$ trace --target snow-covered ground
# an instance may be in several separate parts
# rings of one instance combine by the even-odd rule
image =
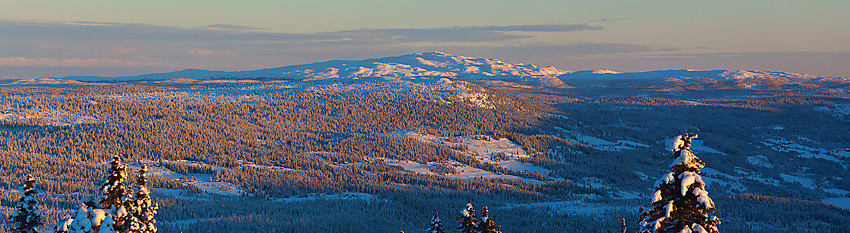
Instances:
[[[176,180],[185,186],[192,186],[206,193],[228,196],[235,196],[242,195],[244,192],[240,186],[230,183],[213,181],[211,174],[192,173],[182,174],[174,172],[162,166],[148,166],[148,174],[164,178],[170,180]],[[164,160],[163,163],[180,163],[192,166],[207,166],[214,169],[228,169],[226,168],[210,165],[192,161],[181,160],[177,161],[172,161]],[[127,162],[127,165],[134,170],[138,170],[143,163]],[[166,190],[162,194],[175,194],[174,192]],[[153,161],[144,161],[148,164],[154,164]]]
[[[511,175],[502,174],[498,174],[491,172],[472,167],[466,166],[465,165],[457,168],[458,174],[450,174],[445,176],[456,179],[473,180],[471,179],[478,178],[490,179],[497,178],[509,179],[522,180],[531,183],[543,184],[546,182],[536,180],[519,177]]]
[[[833,198],[828,198],[822,199],[822,202],[850,211],[850,197],[837,197]]]
[[[53,126],[66,126],[78,124],[88,124],[97,122],[96,118],[89,116],[81,116],[70,112],[52,109],[50,110],[40,110],[34,111],[30,110],[18,111],[10,111],[6,113],[0,113],[0,121],[10,121],[19,120],[36,119],[44,121]]]
[[[806,146],[794,141],[779,137],[767,139],[761,143],[776,151],[783,152],[792,152],[797,153],[797,156],[801,158],[812,159],[822,159],[838,163],[845,169],[847,169],[846,159],[850,157],[850,148],[837,149],[831,150]],[[800,140],[806,141],[805,139],[801,138]]]
[[[704,145],[704,141],[702,140],[698,140],[694,139],[691,143],[691,150],[698,152],[713,153],[717,154],[726,155],[726,154],[713,148]]]
[[[529,156],[525,150],[519,145],[505,138],[495,139],[490,136],[480,135],[459,138],[461,142],[451,142],[448,138],[431,135],[422,135],[412,131],[394,131],[387,134],[391,135],[411,138],[426,142],[449,146],[464,146],[469,149],[463,153],[473,156],[482,162],[493,163],[510,170],[532,172],[536,172],[539,174],[550,174],[551,170],[518,161],[517,158],[528,158]],[[493,178],[516,179],[534,183],[543,184],[543,181],[530,179],[504,174],[499,174],[467,166],[454,161],[453,165],[458,173],[446,175],[447,177],[470,180],[477,177],[486,178]],[[421,164],[409,161],[399,161],[386,159],[385,161],[389,164],[402,166],[405,170],[429,174],[437,175],[428,169],[429,164]],[[493,156],[501,153],[507,155],[510,159],[497,161],[493,160]]]
[[[461,164],[457,162],[453,162],[452,165],[457,172],[456,174],[447,174],[446,177],[457,179],[471,180],[477,178],[494,179],[492,178],[511,179],[522,180],[531,183],[544,184],[545,182],[537,180],[520,177],[504,174],[498,174],[480,169]],[[433,162],[428,164],[422,164],[411,161],[403,161],[388,159],[383,159],[387,164],[400,166],[407,171],[433,175],[440,175],[429,170],[429,166],[434,164]],[[537,170],[548,170],[523,163],[514,160],[510,160],[517,163],[524,164],[523,167],[530,167]]]
[[[780,174],[780,175],[782,179],[786,182],[793,183],[798,183],[805,187],[810,188],[808,189],[813,189],[817,188],[814,183],[813,179],[803,177],[790,175],[783,173]]]
[[[648,145],[632,141],[626,140],[620,140],[613,142],[587,135],[577,132],[569,130],[564,129],[559,127],[554,127],[567,135],[561,135],[562,137],[574,139],[579,142],[591,147],[599,150],[612,151],[617,151],[635,149],[639,147],[649,148]]]
[[[747,162],[753,165],[754,165],[767,168],[772,168],[773,166],[769,161],[769,160],[766,156],[762,155],[754,155],[750,156],[747,156]]]

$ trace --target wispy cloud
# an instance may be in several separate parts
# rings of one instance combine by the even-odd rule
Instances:
[[[240,25],[222,24],[214,24],[210,25],[207,25],[202,28],[211,29],[225,30],[240,31],[249,31],[262,30],[266,30],[266,28],[253,27],[249,26]]]
[[[587,21],[589,22],[612,22],[623,21],[629,19],[629,17],[620,17],[618,18],[605,18],[593,19]]]
[[[232,54],[232,53],[221,51],[214,50],[200,49],[189,49],[185,51],[190,54],[198,55],[203,56],[215,56],[228,55]]]
[[[666,47],[623,43],[579,42],[566,43],[560,42],[541,43],[526,39],[545,33],[574,33],[605,29],[591,24],[554,24],[463,26],[435,28],[370,28],[327,32],[305,33],[282,33],[254,27],[224,24],[216,24],[190,28],[143,24],[131,24],[81,21],[77,22],[53,22],[0,20],[0,52],[0,67],[124,67],[128,68],[151,67],[157,71],[166,71],[189,68],[228,70],[241,70],[260,67],[271,67],[337,59],[357,59],[435,50],[474,55],[479,54],[496,57],[511,57],[532,61],[536,58],[558,59],[558,57],[615,54],[637,54],[670,51],[674,50]]]
[[[125,60],[102,58],[36,58],[14,57],[0,57],[0,66],[31,67],[49,66],[58,67],[112,67],[135,66],[168,66],[173,64],[151,61]]]

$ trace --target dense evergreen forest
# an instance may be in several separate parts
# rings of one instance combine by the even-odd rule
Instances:
[[[666,139],[684,132],[698,132],[706,138],[701,143],[715,151],[701,157],[711,165],[702,175],[715,182],[708,185],[723,223],[718,226],[721,232],[846,232],[850,223],[850,212],[819,202],[822,198],[850,195],[839,191],[850,187],[847,169],[850,125],[847,116],[826,111],[848,103],[846,97],[797,95],[777,92],[755,98],[617,97],[587,97],[564,91],[535,90],[457,81],[449,85],[402,85],[375,82],[321,85],[279,83],[182,85],[117,84],[84,86],[44,85],[0,87],[0,188],[0,206],[8,213],[20,197],[22,179],[28,175],[35,177],[45,226],[52,226],[79,206],[82,199],[101,187],[113,155],[127,161],[134,175],[143,163],[153,168],[147,184],[159,207],[157,226],[160,232],[236,232],[240,231],[301,232],[419,232],[427,229],[436,213],[449,233],[460,224],[459,213],[470,199],[478,206],[487,206],[503,232],[612,232],[620,230],[620,218],[625,218],[630,228],[638,225],[638,208],[649,200],[655,178],[666,172],[672,159],[663,153]],[[793,144],[823,149],[808,159],[777,148]],[[519,146],[515,151],[475,148],[475,143],[489,143],[506,140]],[[517,169],[499,162],[517,163],[535,169]],[[212,184],[225,196],[200,186]],[[616,142],[603,148],[594,141]],[[792,177],[804,177],[812,182],[795,182]]]

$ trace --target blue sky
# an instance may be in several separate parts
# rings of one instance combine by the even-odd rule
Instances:
[[[490,0],[357,0],[291,1],[252,0],[232,1],[206,0],[161,1],[91,0],[59,1],[0,1],[0,67],[0,79],[77,75],[130,75],[195,68],[217,70],[245,70],[298,64],[337,59],[359,59],[431,51],[439,51],[457,55],[496,58],[506,61],[551,65],[567,70],[610,69],[621,71],[638,71],[662,69],[724,69],[769,70],[849,77],[850,71],[850,19],[842,15],[850,9],[850,0],[737,0],[692,1],[688,0],[594,1],[538,0],[512,1]]]

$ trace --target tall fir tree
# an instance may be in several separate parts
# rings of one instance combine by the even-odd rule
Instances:
[[[476,223],[477,219],[474,208],[469,200],[465,209],[460,212],[461,225],[457,229],[464,233],[477,233],[477,225]]]
[[[114,156],[110,164],[109,175],[104,183],[101,187],[101,199],[99,202],[100,208],[108,209],[114,207],[113,211],[114,211],[123,206],[124,200],[127,193],[125,186],[123,182],[127,174],[126,165],[122,164],[121,160],[119,156]]]
[[[500,229],[501,227],[502,226],[497,226],[490,216],[488,208],[484,206],[481,212],[481,220],[480,222],[477,226],[478,231],[482,233],[501,233]]]
[[[445,233],[440,219],[437,215],[436,212],[435,214],[432,218],[430,227],[425,230],[426,233]]]
[[[24,187],[24,192],[17,205],[17,209],[13,213],[9,215],[9,219],[12,221],[12,228],[10,229],[12,232],[29,233],[38,233],[36,227],[42,225],[42,217],[38,211],[39,204],[35,196],[37,192],[34,187],[36,181],[31,175],[27,175]]]
[[[157,203],[153,202],[150,197],[150,193],[146,186],[146,181],[147,165],[142,165],[137,178],[138,190],[132,200],[125,202],[129,214],[127,214],[122,222],[123,226],[120,228],[136,233],[152,233],[158,231],[155,225],[156,221],[154,217],[157,213],[158,207]]]
[[[653,208],[641,212],[641,221],[638,232],[644,233],[655,232],[660,233],[681,232],[718,233],[717,226],[720,222],[716,216],[708,215],[716,210],[714,203],[705,189],[705,184],[699,174],[705,164],[690,151],[691,139],[698,138],[696,134],[688,134],[679,136],[673,140],[672,149],[674,161],[672,165],[672,171],[657,181],[655,185],[656,191],[653,196],[652,204]]]

